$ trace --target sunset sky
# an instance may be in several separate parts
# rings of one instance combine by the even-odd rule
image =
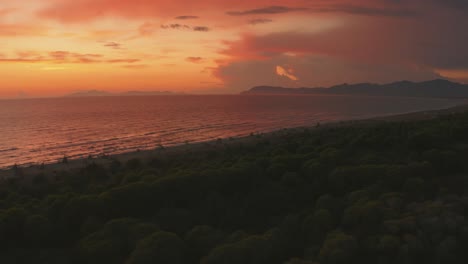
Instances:
[[[234,1],[208,0],[0,0],[0,97],[53,96],[84,90],[126,91],[131,90],[163,90],[204,93],[229,93],[242,91],[256,85],[278,85],[292,87],[309,86],[325,86],[347,82],[390,82],[404,79],[418,81],[439,78],[444,78],[468,83],[468,1],[464,0],[238,0]]]

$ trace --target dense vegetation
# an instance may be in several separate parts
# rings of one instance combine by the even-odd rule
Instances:
[[[90,165],[76,172],[62,172],[57,175],[36,175],[29,184],[23,179],[9,180],[0,186],[0,262],[5,263],[207,263],[286,263],[290,264],[321,263],[468,263],[468,131],[468,113],[443,116],[431,121],[385,122],[314,129],[287,130],[275,136],[257,136],[253,143],[220,141],[217,148],[184,152],[177,156],[160,155],[150,160],[132,160],[124,164],[115,161],[109,166]]]

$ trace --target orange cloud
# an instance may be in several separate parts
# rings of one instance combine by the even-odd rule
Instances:
[[[15,8],[2,8],[4,9],[0,9],[0,18],[4,17],[5,16],[15,12],[16,11],[18,10]]]
[[[278,65],[277,67],[276,65],[276,72],[279,76],[283,76],[289,78],[291,80],[296,81],[300,80],[294,75],[293,74],[293,70],[291,68],[287,69],[283,67]]]
[[[140,62],[140,59],[110,59],[112,60],[108,60],[105,62],[112,63],[131,63]]]
[[[44,54],[42,54],[35,52],[21,52],[17,53],[18,57],[9,58],[5,56],[0,56],[0,63],[43,63],[66,64],[78,64],[101,63],[135,63],[140,61],[140,59],[130,59],[126,58],[114,59],[105,59],[103,55],[99,54],[89,54],[77,53],[65,51],[55,51]]]
[[[130,64],[129,65],[125,65],[121,66],[124,68],[131,69],[142,69],[150,67],[149,65],[145,64]]]
[[[153,35],[153,34],[159,27],[160,26],[154,23],[146,22],[141,25],[140,26],[138,30],[140,35],[143,36],[149,36]]]
[[[0,23],[0,37],[5,37],[26,36],[37,36],[44,35],[47,33],[48,29],[45,27],[35,25],[21,24],[4,24]]]
[[[93,30],[89,32],[88,31],[89,38],[93,40],[98,39],[111,39],[116,38],[126,33],[118,30]]]

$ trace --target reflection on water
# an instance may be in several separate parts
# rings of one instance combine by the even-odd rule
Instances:
[[[275,96],[206,95],[200,96],[108,97],[43,99],[0,101],[0,168],[15,164],[54,163],[65,155],[71,158],[86,157],[90,155],[113,154],[137,150],[154,148],[160,145],[169,146],[189,142],[205,141],[222,137],[232,137],[246,135],[252,132],[264,132],[288,127],[313,125],[318,122],[354,119],[408,112],[449,107],[458,104],[461,100],[383,97],[319,96]]]

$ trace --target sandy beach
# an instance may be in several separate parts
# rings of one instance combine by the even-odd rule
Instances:
[[[242,144],[246,145],[255,143],[259,137],[265,139],[274,140],[284,135],[298,130],[309,129],[325,129],[333,127],[339,127],[355,125],[374,124],[380,122],[393,122],[408,121],[429,120],[440,116],[468,111],[468,103],[445,109],[423,111],[385,116],[356,120],[338,121],[320,124],[320,126],[287,128],[266,133],[254,134],[245,137],[229,138],[225,138],[204,142],[191,143],[168,147],[161,147],[150,150],[144,150],[113,155],[70,160],[51,164],[37,165],[0,170],[0,180],[7,180],[13,178],[21,178],[26,181],[39,174],[43,174],[49,176],[55,175],[59,172],[77,170],[94,163],[104,166],[108,166],[112,161],[117,160],[123,164],[130,160],[138,159],[144,162],[156,158],[170,158],[187,153],[202,152],[216,150],[221,150],[231,144]]]

